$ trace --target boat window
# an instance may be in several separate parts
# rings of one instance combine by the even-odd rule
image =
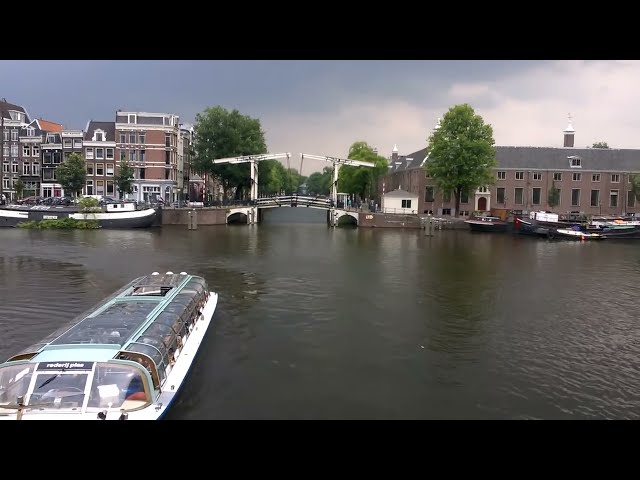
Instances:
[[[126,339],[145,322],[149,313],[158,305],[154,302],[142,301],[116,302],[93,317],[89,317],[53,342],[51,344],[84,344],[89,343],[122,345]]]
[[[158,372],[159,381],[161,384],[165,377],[165,369],[168,364],[163,363],[163,348],[159,349],[149,344],[139,343],[132,343],[127,348],[127,353],[123,354],[120,358],[126,359],[130,358],[135,361],[139,361],[138,359],[134,359],[129,353],[140,353],[146,355],[153,361]],[[151,372],[153,377],[153,372],[148,368],[147,369]]]
[[[146,375],[142,368],[126,365],[118,365],[106,363],[97,363],[94,378],[91,386],[88,404],[88,408],[123,408],[129,410],[143,407],[151,401],[150,389]]]
[[[22,364],[20,365],[11,365],[0,368],[0,414],[6,414],[8,410],[3,410],[1,405],[16,404],[18,397],[25,397],[33,374],[33,364]]]
[[[133,289],[131,296],[164,296],[174,287],[168,286],[148,285],[150,286],[138,286]]]
[[[72,370],[68,372],[62,371],[38,371],[33,390],[29,396],[28,404],[36,408],[37,406],[67,409],[80,409],[84,403],[86,383],[90,373],[89,371],[80,372]]]

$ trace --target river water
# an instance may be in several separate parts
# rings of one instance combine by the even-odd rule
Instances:
[[[417,230],[328,228],[325,212],[306,209],[284,209],[268,212],[260,226],[200,226],[195,232],[181,226],[135,231],[58,231],[0,229],[0,360],[40,339],[134,277],[154,271],[184,271],[204,275],[221,299],[202,352],[170,418],[184,419],[640,419],[640,327],[637,284],[640,277],[640,242],[556,242],[507,234],[475,234],[465,231],[437,231],[432,238]]]

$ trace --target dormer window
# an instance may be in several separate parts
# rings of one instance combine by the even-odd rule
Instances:
[[[55,143],[55,135],[53,134],[47,134],[46,140],[47,138],[47,143]]]
[[[100,130],[95,130],[94,132],[93,141],[97,141],[101,142],[106,140],[106,136],[104,131]]]
[[[11,119],[19,122],[23,122],[24,114],[21,112],[11,110],[9,112]]]
[[[30,127],[26,127],[26,136],[29,137],[34,137],[35,135],[35,130],[33,127],[29,126]]]
[[[568,158],[570,163],[570,167],[573,168],[581,168],[581,158],[580,158],[576,156],[571,156],[569,157]]]

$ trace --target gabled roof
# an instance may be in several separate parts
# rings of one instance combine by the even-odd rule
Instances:
[[[6,99],[1,98],[0,101],[0,115],[6,119],[11,119],[9,111],[13,110],[24,113],[26,117],[26,121],[28,122],[30,121],[28,113],[24,107],[7,102]]]
[[[39,118],[38,122],[42,131],[50,133],[62,132],[63,128],[63,126],[64,125],[53,122]]]
[[[417,194],[400,189],[398,189],[391,191],[387,192],[383,195],[384,197],[393,198],[418,198]]]
[[[115,122],[111,122],[95,121],[91,120],[87,124],[84,135],[84,141],[92,141],[95,130],[100,130],[104,131],[106,136],[105,141],[113,142],[116,140],[115,135],[116,130],[115,127]]]
[[[408,155],[403,155],[398,157],[397,160],[389,159],[389,168],[388,173],[392,173],[409,170],[422,166],[424,160],[427,155],[427,149],[426,147],[418,151]]]

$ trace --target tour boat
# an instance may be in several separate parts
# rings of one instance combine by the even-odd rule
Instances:
[[[509,223],[498,217],[492,216],[479,216],[475,217],[472,217],[464,221],[469,226],[471,231],[480,232],[505,232],[509,227]]]
[[[59,419],[157,420],[165,414],[183,385],[210,325],[218,302],[218,294],[210,291],[204,278],[181,272],[154,273],[134,280],[41,341],[13,356],[0,365],[0,419],[44,420]]]

